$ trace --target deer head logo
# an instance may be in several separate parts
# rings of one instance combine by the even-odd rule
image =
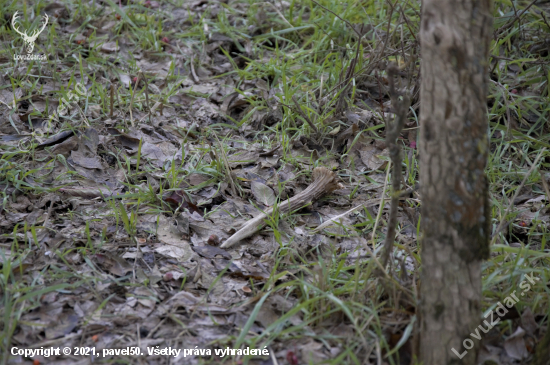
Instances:
[[[34,46],[34,42],[35,42],[39,35],[45,28],[48,22],[48,18],[47,14],[43,16],[45,20],[43,25],[41,29],[39,30],[35,30],[31,35],[27,35],[26,32],[23,33],[17,29],[15,22],[18,17],[17,14],[18,12],[16,11],[12,19],[12,25],[13,29],[23,37],[24,45],[24,46],[26,50],[29,55],[33,50]]]

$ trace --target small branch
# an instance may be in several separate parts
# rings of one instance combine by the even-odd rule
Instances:
[[[529,5],[525,7],[523,11],[519,14],[515,14],[515,17],[497,30],[495,33],[495,37],[497,37],[508,28],[512,26],[518,20],[524,15],[524,13],[528,11],[537,1],[538,0],[533,0]]]
[[[280,17],[288,24],[291,28],[294,27],[284,16],[280,11],[274,4],[267,2],[259,2],[261,3],[257,3],[257,5],[267,5],[271,6]]]
[[[388,165],[384,182],[383,190],[381,195],[380,200],[379,208],[377,213],[375,222],[371,236],[372,238],[372,245],[374,251],[376,244],[376,233],[378,225],[382,215],[382,212],[385,200],[387,200],[383,197],[386,195],[387,183],[390,172],[391,165],[391,161]]]
[[[350,28],[352,30],[358,35],[359,39],[362,37],[361,33],[355,29],[351,23],[344,19],[334,12],[320,4],[317,1],[313,0],[311,1],[326,11],[330,12],[332,14],[342,21],[346,23]]]
[[[114,83],[111,83],[110,90],[110,118],[113,118],[114,106]]]
[[[335,217],[334,217],[327,221],[323,223],[311,231],[311,233],[315,233],[337,222],[338,220],[359,209],[365,207],[365,208],[373,206],[380,204],[380,201],[377,199],[367,200],[366,202],[355,207]]]
[[[546,150],[544,147],[539,153],[532,165],[530,169],[518,187],[505,212],[493,236],[491,244],[492,246],[496,241],[497,237],[498,237],[504,223],[514,204],[514,202],[533,171],[537,166],[538,162]]]
[[[141,72],[141,75],[145,83],[146,104],[146,105],[149,112],[149,124],[151,124],[151,110],[149,102],[148,91],[148,83],[144,73],[143,75],[143,72]]]
[[[381,201],[377,199],[371,199],[362,204],[359,205],[323,223],[317,227],[312,230],[311,233],[315,233],[333,224],[337,223],[338,220],[357,210],[361,208],[365,208],[370,207],[381,204]],[[417,186],[412,188],[408,189],[399,193],[399,198],[402,198],[408,195],[417,190]],[[389,200],[389,198],[384,198],[381,200]]]
[[[296,107],[297,111],[303,119],[307,122],[317,135],[319,134],[319,132],[317,128],[311,120],[302,110],[298,102],[295,97],[294,95],[292,98],[292,100]]]
[[[190,65],[192,78],[195,83],[199,83],[200,81],[200,80],[195,71],[194,64],[193,65],[194,59],[195,58],[191,58]]]
[[[351,61],[348,67],[344,81],[343,87],[336,105],[336,115],[340,114],[344,107],[345,102],[345,98],[347,94],[350,84],[355,72],[355,68],[360,52],[360,48],[362,36],[360,36],[357,42],[356,50],[354,58]],[[361,30],[361,32],[363,28],[363,24]]]
[[[544,12],[541,12],[541,16],[542,16],[544,22],[549,29],[550,27],[550,25],[547,20],[545,16]]]
[[[318,167],[313,170],[313,181],[306,189],[295,196],[280,203],[276,208],[280,214],[282,214],[296,210],[312,202],[317,200],[322,196],[340,187],[340,185],[337,181],[337,177],[335,173],[324,167]],[[265,212],[250,220],[238,231],[226,240],[220,247],[223,248],[228,248],[233,246],[245,238],[249,237],[262,228],[265,224],[264,219],[273,214],[275,207],[272,207]]]
[[[134,126],[134,122],[132,113],[133,101],[135,96],[136,90],[137,92],[138,85],[141,79],[141,72],[139,72],[137,76],[134,88],[130,102],[129,111],[131,124],[133,128]],[[130,87],[131,89],[131,84]]]
[[[161,102],[156,102],[154,105],[145,116],[140,119],[139,123],[142,123],[148,117],[150,121],[150,116],[155,112],[157,108],[158,108],[163,105],[162,104]]]
[[[218,138],[216,134],[214,134],[219,146],[223,165],[225,167],[232,193],[234,197],[241,196],[239,195],[241,194],[237,195],[237,184],[235,183],[229,163],[221,142]]]
[[[390,214],[388,222],[386,239],[384,245],[384,251],[381,259],[384,269],[388,262],[395,238],[396,230],[398,207],[402,174],[401,158],[400,154],[401,150],[399,145],[396,142],[400,134],[407,119],[408,111],[410,104],[410,99],[409,95],[403,95],[402,100],[399,100],[397,91],[395,87],[394,78],[398,73],[398,69],[394,66],[390,65],[387,70],[392,104],[396,111],[396,115],[392,128],[387,128],[386,137],[386,143],[389,149],[389,153],[393,169],[391,178],[392,184]]]
[[[355,32],[358,37],[355,55],[350,64],[347,71],[344,79],[339,81],[343,84],[342,89],[343,89],[338,100],[337,107],[336,106],[337,111],[336,114],[339,114],[338,110],[343,108],[344,99],[347,92],[348,87],[352,79],[355,72],[355,66],[357,65],[357,61],[359,57],[361,41],[363,37],[363,25],[361,25],[361,31],[356,30],[351,23],[344,19],[334,12],[320,4],[316,1],[312,0],[313,3],[332,14],[342,21],[346,23],[351,30]]]
[[[550,188],[547,183],[544,175],[539,168],[539,173],[541,176],[541,180],[544,190],[546,194],[547,202],[550,202]]]

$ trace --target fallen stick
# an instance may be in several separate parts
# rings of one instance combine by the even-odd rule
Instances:
[[[324,167],[318,167],[313,170],[313,181],[306,189],[295,196],[280,203],[277,207],[279,214],[282,214],[293,211],[319,199],[323,195],[331,192],[341,187],[337,180],[336,174]],[[245,238],[249,237],[262,228],[265,224],[264,220],[269,215],[274,213],[274,206],[247,222],[242,228],[226,240],[220,247],[225,248],[231,247]]]
[[[312,230],[311,233],[315,233],[333,224],[337,224],[337,221],[341,218],[342,218],[356,210],[360,208],[367,207],[375,206],[376,205],[380,205],[381,203],[380,199],[371,199],[373,200],[369,200],[364,203],[357,206],[341,214],[326,221],[317,227]],[[385,198],[386,201],[390,200],[389,198]]]
[[[317,227],[312,229],[311,233],[316,233],[321,230],[329,226],[334,224],[338,224],[338,219],[342,218],[356,210],[360,208],[364,208],[371,207],[377,205],[381,205],[382,200],[388,201],[392,198],[385,198],[381,199],[372,199],[365,202],[341,214],[326,221]],[[417,189],[415,186],[414,188],[408,189],[399,193],[399,198],[404,197],[410,194]]]
[[[396,111],[396,117],[390,128],[389,122],[386,125],[386,143],[388,147],[393,170],[392,173],[392,187],[390,208],[390,212],[387,225],[387,230],[382,257],[382,265],[385,268],[389,260],[396,234],[397,219],[399,204],[399,192],[402,180],[401,151],[400,145],[396,142],[407,120],[408,112],[411,103],[409,95],[405,93],[400,101],[394,82],[394,77],[397,76],[399,71],[395,65],[391,64],[387,69],[392,106]]]

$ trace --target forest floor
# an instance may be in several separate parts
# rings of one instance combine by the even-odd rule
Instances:
[[[172,0],[168,1],[68,0],[55,2],[3,2],[0,6],[0,237],[0,363],[43,364],[413,364],[418,342],[417,308],[419,277],[420,196],[418,191],[419,93],[419,1],[317,1]],[[550,3],[494,0],[494,41],[491,46],[488,110],[491,151],[487,171],[491,192],[493,238],[491,258],[483,264],[483,311],[503,311],[500,323],[487,333],[480,333],[480,364],[531,364],[543,345],[549,322],[550,236],[550,158],[549,93]],[[397,237],[386,278],[374,275],[387,230],[391,173],[384,128],[395,116],[389,93],[391,81],[412,98],[408,119],[398,140],[402,150],[403,189],[412,190],[400,200]],[[315,170],[330,180],[313,199],[306,199],[291,207],[287,199],[309,191]],[[15,60],[25,53],[21,33],[41,30],[47,13],[47,24],[38,37],[31,54],[44,56],[43,60]],[[236,231],[263,212],[267,215],[251,236],[221,248]],[[401,70],[395,79],[388,80],[387,67],[392,62]],[[505,309],[498,309],[513,293],[520,298]]]

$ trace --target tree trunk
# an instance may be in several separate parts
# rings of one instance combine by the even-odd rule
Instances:
[[[422,213],[422,267],[420,296],[421,332],[420,355],[423,365],[474,364],[480,341],[470,336],[481,323],[481,261],[489,256],[490,212],[488,196],[488,185],[484,172],[488,154],[488,120],[486,112],[488,53],[492,31],[492,12],[490,0],[423,0],[420,36],[422,60],[421,65],[421,141],[420,145]]]

